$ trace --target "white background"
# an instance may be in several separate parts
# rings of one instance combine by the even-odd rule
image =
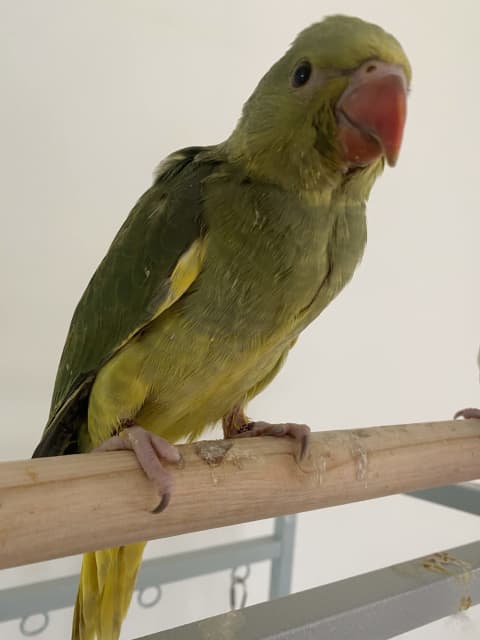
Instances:
[[[74,306],[115,233],[139,195],[149,186],[153,168],[167,153],[182,146],[210,144],[223,140],[234,126],[242,104],[270,64],[282,54],[299,30],[330,13],[350,13],[378,23],[398,37],[411,59],[414,74],[405,139],[398,168],[388,170],[375,187],[369,204],[369,240],[365,258],[352,283],[300,340],[281,375],[249,410],[255,418],[304,422],[321,429],[447,419],[458,408],[480,402],[475,357],[480,337],[478,246],[480,235],[479,117],[480,5],[476,0],[371,1],[186,1],[3,0],[0,4],[0,109],[1,233],[0,396],[2,423],[1,460],[29,457],[45,423],[57,363]],[[293,588],[299,590],[480,538],[480,520],[474,517],[398,496],[299,516]],[[133,605],[121,639],[126,640],[228,609],[228,573],[224,573],[165,587],[162,602],[150,611]],[[270,523],[264,522],[151,543],[148,556],[236,539],[270,530]],[[407,634],[408,639],[472,639],[480,634],[480,615],[472,611]],[[0,573],[0,588],[77,571],[78,557]],[[250,604],[267,597],[268,566],[255,566],[249,584]],[[67,637],[71,611],[55,612],[49,630],[39,638],[62,640]],[[15,640],[21,637],[17,622],[0,625],[0,637]]]

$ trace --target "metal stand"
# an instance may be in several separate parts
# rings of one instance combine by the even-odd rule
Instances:
[[[273,535],[192,551],[144,561],[137,580],[136,588],[139,606],[151,607],[161,600],[161,585],[237,567],[267,560],[272,560],[270,591],[271,598],[287,595],[290,591],[296,520],[296,515],[275,518]],[[44,623],[33,632],[29,631],[28,636],[36,635],[44,631],[49,623],[48,612],[73,605],[78,582],[78,574],[42,582],[21,586],[0,591],[0,623],[5,621],[19,619],[21,632],[25,635],[27,617],[37,614],[43,614]],[[144,591],[152,587],[157,589],[157,597],[147,603],[143,598]]]
[[[451,485],[418,491],[406,494],[410,496],[459,510],[476,515],[480,515],[480,484],[472,483],[463,483],[465,484]]]
[[[227,638],[231,640],[318,640],[323,638],[334,640],[385,640],[465,609],[480,602],[480,541],[444,552],[421,558],[264,603],[144,637],[137,640],[197,640],[201,638]]]

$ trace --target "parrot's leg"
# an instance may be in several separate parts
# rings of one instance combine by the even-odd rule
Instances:
[[[275,437],[289,436],[295,439],[300,445],[300,450],[298,456],[300,461],[304,458],[308,445],[310,429],[307,425],[292,423],[269,423],[261,421],[250,421],[243,411],[242,407],[236,407],[222,419],[222,425],[225,438],[253,437],[260,436],[277,436]]]
[[[239,433],[245,431],[245,430],[251,422],[249,418],[245,414],[242,407],[236,405],[232,410],[232,411],[225,415],[222,420],[222,424],[224,436],[225,439],[228,439],[237,437]]]
[[[466,419],[480,419],[480,409],[476,408],[467,408],[460,410],[455,413],[454,418],[455,419],[462,417]]]
[[[164,439],[144,429],[131,420],[124,420],[121,424],[122,428],[118,435],[112,436],[94,451],[130,450],[134,452],[140,465],[147,476],[158,489],[161,500],[158,506],[152,512],[157,513],[162,511],[168,506],[173,488],[173,480],[171,474],[166,471],[159,458],[162,458],[170,462],[177,463],[181,460],[181,456],[177,448]]]

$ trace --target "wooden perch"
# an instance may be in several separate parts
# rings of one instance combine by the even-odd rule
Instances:
[[[164,513],[154,514],[150,512],[158,503],[158,497],[130,452],[99,453],[0,463],[0,569],[136,541],[162,537],[336,505],[404,492],[480,478],[480,419],[321,432],[313,433],[305,460],[299,466],[295,459],[295,444],[291,439],[270,437],[221,441],[206,441],[180,447],[184,462],[182,466],[168,465],[175,479],[175,491],[169,507]]]

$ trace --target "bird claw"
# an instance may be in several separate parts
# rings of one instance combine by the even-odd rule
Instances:
[[[245,437],[268,436],[282,437],[287,436],[294,438],[299,444],[299,451],[296,457],[298,462],[303,460],[308,448],[310,429],[307,425],[292,423],[270,423],[259,421],[254,422],[250,422],[243,426],[234,437]]]
[[[480,409],[476,408],[466,408],[456,412],[453,419],[457,419],[461,417],[465,419],[480,419]]]
[[[156,514],[161,512],[165,510],[169,504],[171,497],[171,493],[169,492],[164,492],[162,495],[160,502],[151,512],[151,513]]]
[[[125,427],[119,434],[112,437],[99,446],[95,451],[130,450],[134,452],[138,462],[145,473],[158,490],[161,500],[151,513],[158,513],[166,509],[170,501],[173,487],[173,479],[170,473],[166,471],[160,460],[161,459],[174,463],[180,463],[182,459],[178,449],[162,438],[146,430],[130,421],[125,421]]]

